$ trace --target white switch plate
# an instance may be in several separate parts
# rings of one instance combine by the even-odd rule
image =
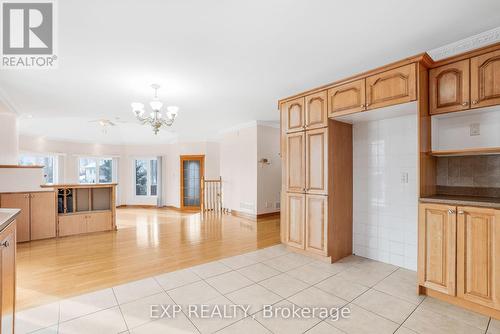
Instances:
[[[472,123],[474,124],[470,124],[470,136],[479,136],[480,134],[480,123]]]
[[[401,184],[408,184],[409,182],[409,177],[408,172],[402,172],[401,175]]]

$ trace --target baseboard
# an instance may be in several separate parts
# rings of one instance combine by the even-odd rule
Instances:
[[[157,208],[157,206],[155,205],[133,205],[123,204],[125,205],[120,205],[115,208]]]
[[[235,210],[232,210],[231,213],[234,216],[241,218],[250,219],[248,220],[257,221],[263,219],[275,218],[279,218],[280,216],[280,212],[275,212],[260,214],[252,214],[239,211]]]

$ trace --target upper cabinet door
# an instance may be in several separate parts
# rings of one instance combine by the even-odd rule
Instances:
[[[286,144],[287,151],[286,154],[286,190],[292,192],[305,192],[305,132],[298,132],[287,135]]]
[[[322,91],[305,97],[305,125],[306,129],[312,129],[325,127],[328,125],[327,108],[327,95],[326,91]]]
[[[305,171],[306,185],[306,192],[312,194],[320,194],[327,195],[328,173],[328,132],[327,128],[308,131],[305,133],[306,139],[306,167]]]
[[[287,133],[305,130],[305,117],[304,98],[299,98],[285,103],[285,105],[286,129]]]
[[[416,99],[416,64],[410,64],[398,68],[367,77],[366,80],[367,109],[371,109],[383,107],[391,105],[404,103],[412,101]]]
[[[458,212],[457,243],[457,296],[475,303],[480,304],[497,309],[500,305],[500,254],[498,250],[500,246],[500,210],[470,207],[459,207],[457,211]]]
[[[337,86],[328,90],[328,113],[329,117],[334,117],[357,112],[365,110],[365,103],[366,99],[365,92],[365,79],[359,80]]]
[[[500,104],[500,50],[475,57],[471,59],[471,107],[476,108]]]
[[[469,97],[470,99],[469,78],[469,59],[450,64],[430,70],[429,80],[430,82],[430,114],[437,114],[465,110],[470,108]]]
[[[434,204],[421,204],[419,210],[418,243],[418,272],[419,284],[442,293],[454,296],[456,293],[456,280],[455,275],[456,271],[456,208],[453,206]]]
[[[305,243],[305,194],[286,193],[286,216],[288,224],[287,223],[286,241],[287,245],[301,249],[304,249]]]

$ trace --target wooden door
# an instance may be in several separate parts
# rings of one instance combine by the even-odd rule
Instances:
[[[304,249],[305,241],[305,198],[306,194],[287,193],[286,198],[286,212],[287,230],[286,241],[287,245],[301,249]]]
[[[472,108],[477,108],[500,104],[500,50],[472,58],[471,59],[471,92]]]
[[[305,129],[305,118],[304,101],[304,97],[286,102],[284,107],[286,120],[286,132],[289,133],[293,132],[302,131]]]
[[[112,216],[111,212],[97,212],[93,213],[89,213],[87,216],[87,222],[86,220],[87,228],[87,233],[103,231],[108,231],[112,229]]]
[[[469,59],[461,61],[436,68],[430,70],[429,75],[430,97],[430,114],[437,114],[465,110],[470,108],[469,63]]]
[[[58,219],[59,220],[58,224],[59,228],[59,236],[66,236],[78,234],[87,233],[87,215],[81,214],[71,214],[67,215],[60,215]]]
[[[204,163],[205,155],[182,155],[180,158],[180,197],[181,209],[186,210],[200,210],[203,197],[202,188],[202,179],[204,176]]]
[[[499,250],[500,244],[500,210],[496,210],[483,208],[465,207],[458,207],[458,216],[457,239],[457,296],[475,303],[498,309],[500,306],[500,254]]]
[[[305,129],[313,129],[326,127],[328,125],[327,106],[327,96],[326,91],[322,91],[305,97]]]
[[[56,198],[54,192],[39,192],[30,194],[31,200],[31,240],[37,240],[41,239],[52,238],[56,236]]]
[[[367,109],[372,109],[409,102],[416,99],[416,68],[415,64],[410,64],[398,68],[367,77],[366,82]]]
[[[15,223],[11,223],[0,235],[0,258],[1,264],[0,268],[1,304],[1,319],[0,321],[1,333],[10,334],[14,333],[15,296],[16,281],[15,272],[16,244],[16,227]]]
[[[311,252],[326,256],[328,250],[327,244],[328,229],[327,231],[328,223],[328,197],[321,195],[306,195],[306,213],[305,226],[306,234],[305,249]]]
[[[456,270],[456,208],[453,206],[434,204],[420,204],[419,211],[418,244],[418,270],[419,284],[428,288],[453,296],[456,294],[456,280],[455,276]]]
[[[298,133],[287,134],[286,145],[287,152],[286,153],[286,190],[292,192],[305,192],[305,132],[296,132]]]
[[[17,225],[17,242],[23,242],[30,241],[30,203],[29,194],[25,193],[10,193],[6,194],[0,194],[0,206],[3,208],[16,208],[21,210],[20,214],[16,217]]]
[[[366,110],[365,102],[366,104],[365,85],[365,79],[361,79],[334,87],[328,90],[328,113],[329,117],[339,116]]]
[[[305,132],[306,140],[306,164],[305,175],[306,183],[305,187],[307,193],[314,194],[322,194],[327,195],[328,191],[327,187],[328,181],[328,129],[326,128],[308,131]]]

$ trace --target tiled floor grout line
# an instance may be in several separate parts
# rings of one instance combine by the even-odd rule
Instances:
[[[123,314],[123,312],[121,308],[121,304],[119,302],[115,292],[113,288],[110,290],[112,290],[114,297],[117,303],[118,307],[119,310],[126,327],[126,330],[129,331],[129,328],[126,320]]]
[[[395,333],[402,327],[403,327],[404,324],[412,315],[421,305],[427,297],[424,297],[417,305],[413,310],[404,320],[398,327],[394,332]],[[410,330],[417,332],[416,330],[412,329]]]
[[[486,327],[485,334],[487,334],[489,329],[490,323],[491,325],[492,318],[490,317],[488,321],[488,323]]]

